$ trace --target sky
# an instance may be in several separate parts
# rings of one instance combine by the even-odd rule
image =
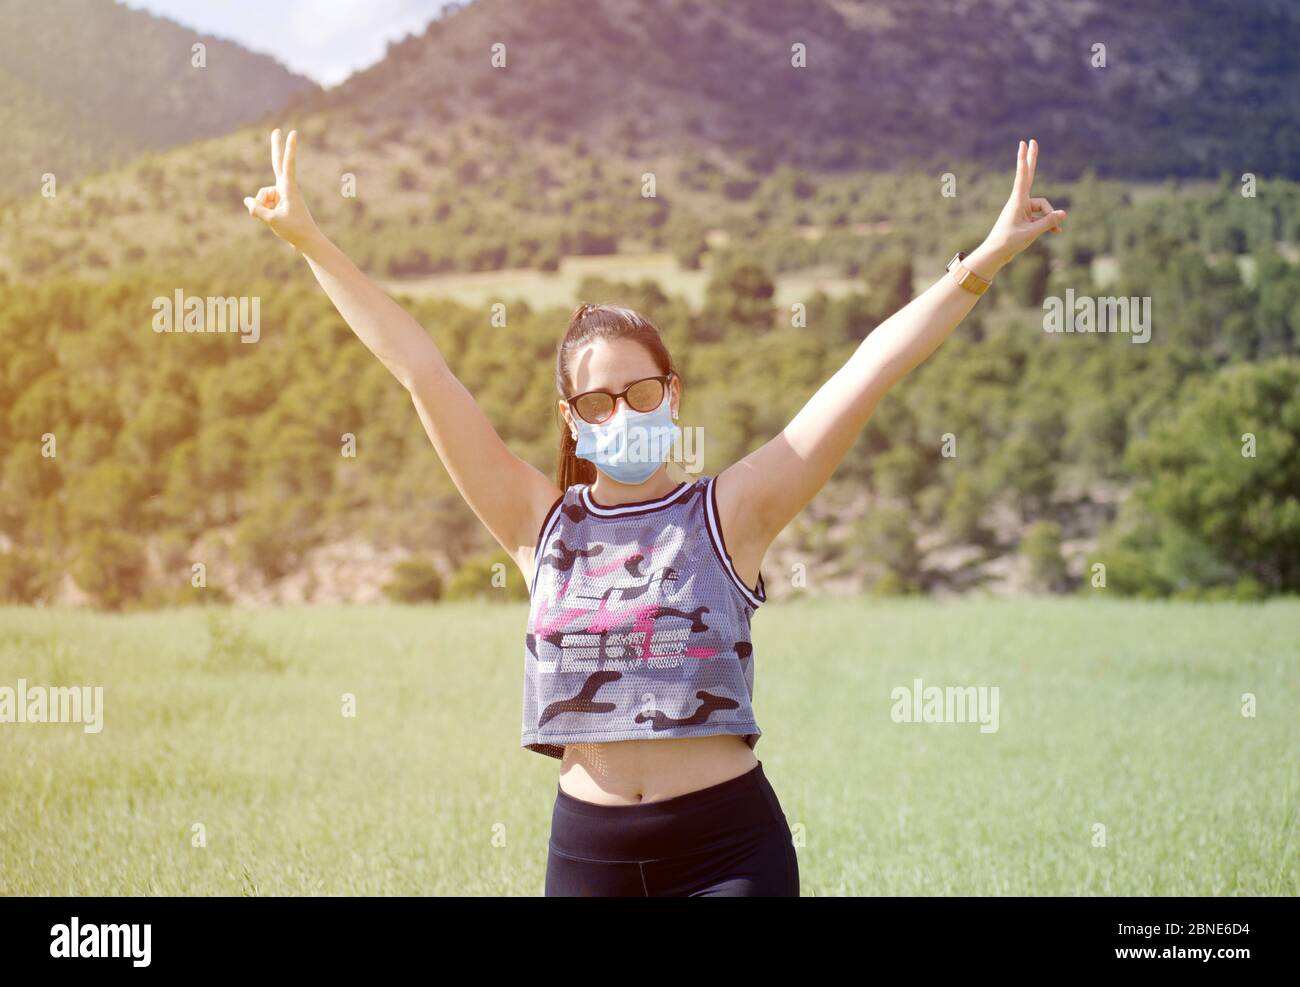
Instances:
[[[388,42],[422,30],[443,6],[444,0],[124,0],[125,6],[163,16],[192,29],[238,42],[250,50],[273,56],[289,68],[325,86],[336,85],[355,72],[382,59]]]

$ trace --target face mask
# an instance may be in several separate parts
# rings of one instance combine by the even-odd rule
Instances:
[[[599,425],[589,424],[574,414],[574,422],[578,431],[575,456],[590,462],[612,479],[624,484],[634,485],[645,482],[666,459],[681,429],[671,420],[671,393],[666,393],[660,406],[652,412],[631,411],[624,403],[611,419]]]

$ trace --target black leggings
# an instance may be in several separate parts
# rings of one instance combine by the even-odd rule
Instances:
[[[573,798],[557,787],[545,883],[545,896],[799,896],[798,862],[787,820],[759,762],[752,770],[728,781],[666,800],[618,806],[600,805]]]

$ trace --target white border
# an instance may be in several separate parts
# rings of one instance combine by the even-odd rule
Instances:
[[[758,597],[752,589],[745,585],[736,572],[722,536],[720,525],[714,510],[715,496],[713,487],[717,476],[709,478],[705,491],[706,516],[709,534],[719,557],[725,564],[724,568],[752,606],[757,609],[764,601]],[[759,578],[761,583],[761,571]]]
[[[540,573],[540,565],[542,557],[545,553],[544,549],[559,520],[563,509],[565,499],[563,495],[552,505],[552,511],[547,521],[544,525],[535,549],[534,569],[533,578],[529,587],[530,600],[534,593]]]
[[[694,484],[688,481],[682,481],[680,487],[657,499],[609,507],[598,506],[589,495],[590,485],[583,485],[580,494],[585,508],[592,514],[599,517],[614,517],[657,509],[675,502],[687,493]]]

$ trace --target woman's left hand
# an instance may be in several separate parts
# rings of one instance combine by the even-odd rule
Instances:
[[[1055,233],[1062,232],[1060,223],[1068,216],[1065,210],[1055,209],[1047,198],[1030,196],[1037,161],[1038,147],[1036,140],[1031,139],[1027,145],[1023,140],[1019,143],[1016,176],[1011,195],[996,221],[984,244],[987,252],[995,258],[1000,268],[1029,246],[1043,233],[1049,230]]]

